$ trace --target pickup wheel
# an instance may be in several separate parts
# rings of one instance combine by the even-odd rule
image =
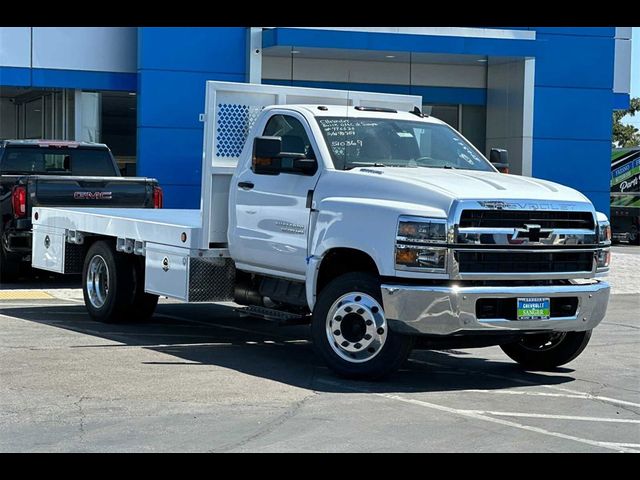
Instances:
[[[130,258],[126,255],[115,252],[114,246],[110,242],[104,241],[97,241],[90,247],[85,259],[82,278],[84,301],[90,316],[95,320],[106,323],[114,323],[126,321],[135,316],[131,308],[135,296],[134,281],[134,267]]]
[[[380,284],[377,278],[370,274],[357,272],[342,275],[334,279],[320,292],[313,312],[312,333],[314,347],[327,364],[329,368],[339,375],[347,378],[378,379],[388,375],[397,370],[408,356],[413,345],[413,337],[401,335],[388,329],[381,298]]]
[[[522,336],[517,342],[501,345],[502,350],[512,359],[519,363],[524,368],[530,370],[550,370],[574,360],[586,347],[590,339],[592,330],[581,332],[557,332]]]
[[[640,237],[638,229],[638,226],[634,225],[632,225],[630,229],[628,238],[629,244],[634,245],[640,245]]]
[[[17,280],[19,276],[20,272],[20,261],[13,259],[5,253],[4,249],[0,243],[0,282],[13,282]]]

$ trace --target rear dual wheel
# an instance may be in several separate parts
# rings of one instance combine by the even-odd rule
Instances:
[[[97,241],[90,247],[85,259],[83,270],[83,293],[85,304],[90,315],[95,320],[106,323],[114,323],[132,321],[144,321],[150,318],[154,312],[159,296],[144,293],[144,270],[138,258],[128,255],[116,252],[112,241]]]

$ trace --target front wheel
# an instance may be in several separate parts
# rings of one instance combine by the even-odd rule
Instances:
[[[329,283],[320,293],[313,312],[312,333],[314,347],[332,371],[346,378],[378,379],[388,375],[397,370],[410,353],[414,339],[389,330],[382,304],[379,279],[369,274],[359,272],[341,275]]]
[[[574,360],[586,347],[591,336],[592,330],[580,332],[560,332],[526,335],[513,343],[501,345],[501,349],[512,359],[526,369],[533,370],[550,370]]]

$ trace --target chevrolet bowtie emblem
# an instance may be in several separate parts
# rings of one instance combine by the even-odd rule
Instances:
[[[552,233],[552,229],[542,229],[540,225],[530,224],[525,224],[524,228],[520,228],[516,229],[512,238],[513,240],[520,239],[527,239],[531,242],[538,242],[544,238],[548,238],[551,233]]]

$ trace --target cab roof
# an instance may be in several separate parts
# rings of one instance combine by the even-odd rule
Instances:
[[[316,117],[343,117],[366,118],[381,118],[414,121],[423,121],[429,123],[433,123],[444,124],[445,122],[433,117],[426,115],[422,116],[406,111],[401,111],[383,107],[378,108],[365,106],[361,107],[357,106],[330,105],[314,104],[289,104],[287,105],[275,105],[267,108],[270,109],[289,109],[299,111],[305,111]]]
[[[0,140],[0,147],[14,146],[25,147],[35,147],[48,148],[52,147],[57,148],[89,148],[108,149],[106,144],[91,142],[84,142],[65,140],[58,140],[50,139],[52,140],[32,139],[6,139],[4,140]]]

